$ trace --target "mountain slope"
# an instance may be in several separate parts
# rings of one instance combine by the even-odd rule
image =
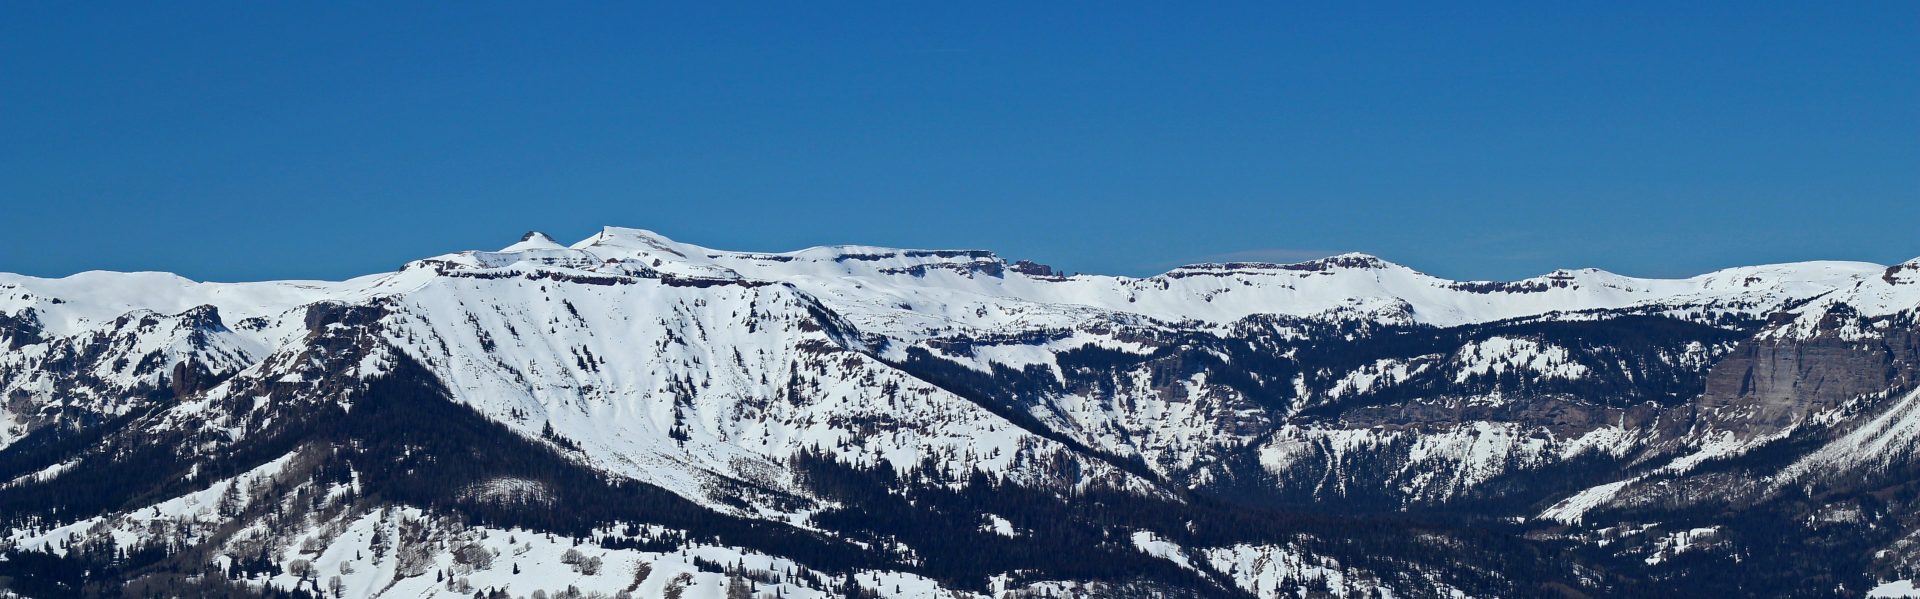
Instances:
[[[1003,593],[1401,596],[1754,592],[1726,569],[1799,576],[1798,592],[1845,594],[1916,573],[1911,544],[1912,412],[1920,267],[1820,262],[1737,268],[1681,280],[1640,279],[1584,269],[1504,283],[1447,281],[1359,253],[1295,264],[1203,264],[1144,278],[1074,275],[980,251],[834,246],[771,254],[707,250],[642,230],[610,228],[568,247],[535,232],[500,250],[460,252],[413,261],[398,271],[337,282],[202,283],[157,273],[85,273],[58,280],[0,274],[0,520],[7,523],[0,584],[36,596],[146,592],[416,596],[580,591],[717,597],[736,588],[774,595],[999,596]],[[1850,557],[1813,565],[1754,549],[1783,539],[1828,540]]]

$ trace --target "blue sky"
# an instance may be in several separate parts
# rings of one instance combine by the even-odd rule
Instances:
[[[680,240],[728,249],[782,250],[827,243],[985,248],[1082,272],[1149,274],[1180,263],[1218,259],[1293,259],[1362,250],[1450,278],[1514,279],[1561,267],[1594,266],[1641,276],[1687,275],[1730,265],[1814,259],[1909,260],[1920,247],[1920,9],[1909,3],[1361,4],[1305,7],[1278,3],[773,3],[718,6],[515,3],[194,3],[5,3],[0,15],[0,270],[54,276],[91,269],[176,271],[198,279],[335,278],[393,269],[406,260],[454,250],[503,246],[531,228],[571,241],[610,224],[654,229]]]

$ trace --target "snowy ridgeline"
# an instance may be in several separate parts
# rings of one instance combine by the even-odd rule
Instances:
[[[1057,274],[1008,264],[989,252],[973,250],[911,250],[857,246],[820,247],[778,254],[719,251],[676,242],[649,231],[613,227],[568,247],[537,234],[501,250],[460,252],[417,261],[401,271],[335,282],[200,283],[168,274],[88,272],[57,280],[0,274],[0,313],[14,314],[31,307],[44,330],[60,337],[91,330],[135,309],[173,315],[201,305],[216,306],[230,322],[273,316],[317,301],[357,302],[416,289],[440,275],[614,284],[646,278],[691,284],[778,283],[813,295],[869,332],[904,338],[959,327],[987,330],[1069,326],[1093,313],[1137,314],[1164,321],[1227,324],[1250,315],[1369,314],[1361,306],[1400,311],[1416,322],[1445,326],[1548,314],[1632,308],[1689,313],[1716,310],[1763,315],[1801,300],[1843,289],[1843,295],[1822,302],[1845,302],[1872,314],[1912,308],[1917,292],[1887,283],[1886,266],[1848,262],[1814,262],[1735,268],[1686,279],[1642,279],[1590,269],[1557,271],[1535,278],[1506,283],[1448,281],[1370,256],[1352,254],[1296,264],[1211,264],[1188,266],[1149,278]]]
[[[849,508],[846,490],[806,479],[797,463],[819,459],[892,484],[966,494],[988,481],[1059,500],[1107,492],[1177,504],[1183,494],[1225,490],[1250,501],[1321,502],[1332,512],[1444,507],[1507,523],[1572,527],[1551,533],[1659,569],[1732,551],[1733,527],[1594,521],[1611,510],[1758,495],[1897,470],[1920,445],[1913,394],[1890,391],[1817,404],[1748,430],[1736,417],[1689,425],[1715,364],[1751,339],[1783,344],[1835,342],[1857,350],[1914,328],[1920,267],[1821,262],[1738,268],[1680,280],[1641,279],[1584,269],[1504,283],[1448,281],[1358,253],[1295,264],[1202,264],[1144,278],[1066,274],[984,252],[833,246],[782,253],[718,252],[633,229],[611,228],[568,247],[536,233],[502,250],[461,252],[411,262],[400,271],[335,282],[200,283],[161,273],[85,273],[55,280],[0,274],[0,447],[28,457],[8,467],[0,492],[24,497],[78,478],[155,438],[178,444],[186,481],[244,472],[200,488],[69,516],[64,501],[8,514],[10,547],[59,554],[108,540],[121,549],[164,541],[204,549],[204,564],[242,585],[346,596],[467,596],[508,587],[517,595],[754,596],[972,596],[913,572],[914,549],[859,535],[861,547],[907,560],[899,569],[808,570],[807,557],[687,539],[689,532],[655,525],[603,528],[590,539],[460,520],[422,505],[566,500],[568,490],[538,479],[498,475],[421,504],[367,501],[351,483],[305,489],[309,507],[260,515],[289,447],[362,447],[369,439],[283,439],[316,414],[335,419],[372,408],[370,388],[407,382],[602,477],[661,489],[715,514],[827,537],[847,535],[819,518]],[[1450,596],[1458,579],[1373,571],[1275,539],[1175,543],[1141,526],[1108,525],[1090,542],[1148,555],[1180,575],[1260,596]],[[1745,486],[1674,490],[1743,455],[1790,441],[1811,449]],[[1124,590],[1017,569],[992,574],[992,593],[1127,594]],[[956,516],[997,539],[1028,541],[1045,530],[1007,511]],[[63,433],[99,434],[101,445],[60,440]],[[1759,413],[1737,403],[1714,414]]]
[[[1592,270],[1561,271],[1514,283],[1462,283],[1438,279],[1370,256],[1347,255],[1298,264],[1197,265],[1142,279],[1059,273],[1005,262],[987,252],[833,246],[776,254],[718,251],[680,243],[643,230],[610,228],[569,247],[535,233],[500,251],[461,252],[417,261],[398,272],[334,282],[201,283],[158,273],[85,273],[58,280],[0,275],[0,307],[36,340],[0,357],[1,393],[85,404],[110,416],[138,408],[128,397],[179,384],[182,366],[207,372],[206,379],[286,365],[315,333],[315,306],[378,306],[381,338],[447,381],[456,399],[529,435],[551,430],[600,466],[697,497],[713,464],[728,478],[778,475],[766,465],[808,448],[825,448],[852,462],[906,467],[934,458],[952,472],[972,467],[1038,480],[1037,466],[1065,449],[891,365],[923,347],[975,370],[1043,368],[1064,381],[1060,355],[1100,350],[1147,354],[1165,349],[1131,338],[1130,327],[1185,323],[1221,332],[1256,314],[1447,325],[1623,309],[1693,316],[1736,313],[1752,316],[1839,288],[1879,282],[1883,266],[1822,262],[1733,269],[1682,280],[1635,279]],[[1261,435],[1238,421],[1263,418],[1243,391],[1196,375],[1174,391],[1141,369],[1115,395],[1060,393],[1034,415],[1079,442],[1145,461],[1162,476],[1205,471],[1215,447],[1245,446]],[[1537,339],[1497,336],[1460,345],[1439,362],[1390,358],[1342,374],[1320,394],[1333,401],[1378,391],[1441,366],[1457,381],[1516,374],[1573,381],[1592,375],[1565,347]],[[0,446],[39,425],[33,409],[0,413]],[[938,349],[950,340],[1028,339],[1038,342],[974,342],[959,355]],[[886,422],[880,435],[862,430],[877,417]],[[361,365],[360,376],[380,374],[378,361]],[[1478,401],[1506,402],[1498,391]]]

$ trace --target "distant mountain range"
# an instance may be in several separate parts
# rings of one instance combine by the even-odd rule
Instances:
[[[199,283],[170,274],[91,272],[55,279],[0,275],[0,587],[22,596],[591,597],[1455,597],[1854,596],[1913,593],[1920,557],[1920,263],[1811,262],[1736,268],[1685,279],[1641,279],[1585,268],[1509,282],[1452,282],[1362,253],[1292,264],[1196,264],[1146,278],[1072,274],[982,251],[830,246],[776,254],[708,250],[638,229],[611,228],[568,247],[536,232],[500,250],[457,252],[352,280]]]

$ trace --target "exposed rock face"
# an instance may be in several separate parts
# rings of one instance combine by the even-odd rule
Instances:
[[[1837,409],[1850,401],[1869,395],[1908,390],[1920,380],[1920,336],[1913,328],[1897,328],[1871,338],[1849,338],[1839,333],[1857,327],[1861,317],[1843,306],[1829,312],[1817,334],[1809,337],[1787,338],[1762,336],[1746,341],[1712,368],[1708,375],[1705,392],[1695,401],[1697,422],[1704,430],[1733,432],[1745,440],[1774,434],[1804,421],[1812,415]]]
[[[1058,272],[1050,266],[1027,260],[1019,260],[1006,267],[1011,271],[1035,277],[1048,278],[1062,277],[1064,273]]]
[[[192,359],[186,359],[176,364],[168,380],[168,387],[173,397],[188,397],[210,389],[224,380],[232,372],[218,373],[211,370],[205,365]]]
[[[11,315],[0,312],[0,346],[8,350],[17,350],[25,346],[37,344],[43,342],[41,326],[32,309],[24,309],[20,313]]]

